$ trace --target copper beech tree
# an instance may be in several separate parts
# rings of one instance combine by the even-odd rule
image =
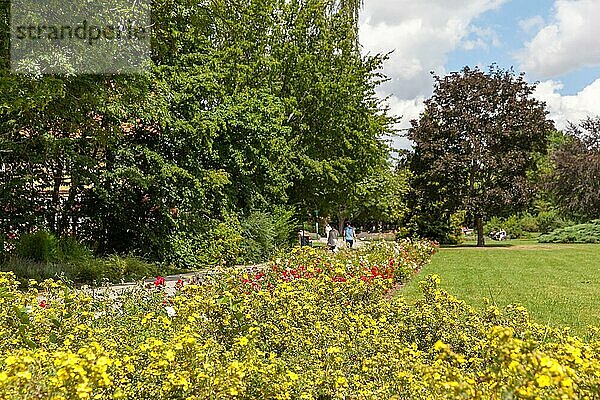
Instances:
[[[536,167],[532,154],[545,151],[548,133],[553,130],[553,122],[548,119],[544,103],[531,97],[535,86],[527,83],[523,75],[491,66],[487,72],[479,69],[466,67],[461,72],[454,72],[444,77],[435,76],[434,93],[425,103],[425,109],[418,120],[413,120],[408,136],[415,144],[410,160],[410,167],[415,176],[413,183],[418,207],[422,210],[429,210],[430,214],[448,219],[455,211],[464,211],[473,219],[477,233],[477,246],[484,246],[483,223],[486,217],[518,211],[526,206],[532,190],[528,182],[526,172]]]
[[[557,147],[551,156],[553,167],[552,171],[546,178],[546,187],[552,194],[555,201],[566,215],[579,221],[586,221],[600,217],[600,116],[586,118],[577,124],[570,123],[566,131],[566,140]]]

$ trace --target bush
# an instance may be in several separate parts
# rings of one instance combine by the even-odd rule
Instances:
[[[16,244],[15,253],[18,257],[42,263],[56,260],[58,255],[58,247],[56,239],[52,234],[46,231],[41,230],[36,232],[21,235]]]
[[[21,236],[18,241],[13,255],[7,256],[0,265],[0,270],[14,272],[25,284],[29,279],[42,280],[50,278],[62,278],[79,283],[120,282],[124,280],[134,280],[156,275],[159,271],[156,265],[150,264],[141,259],[131,256],[120,257],[115,255],[107,258],[95,258],[90,249],[72,237],[68,237],[57,239],[50,233],[43,231],[39,231],[34,233]]]
[[[505,229],[509,237],[514,239],[532,237],[539,233],[545,233],[560,227],[564,227],[574,224],[570,220],[562,218],[557,210],[549,210],[545,211],[540,211],[536,216],[529,213],[525,213],[517,215],[512,215],[507,218],[492,217],[486,224],[484,228],[485,235],[489,235],[491,231],[497,231],[501,229]]]
[[[70,266],[61,263],[53,262],[45,262],[35,261],[31,259],[26,259],[16,256],[8,256],[0,265],[0,271],[13,273],[20,279],[22,284],[27,285],[28,280],[32,279],[37,281],[41,281],[49,278],[56,279],[64,278],[71,279],[70,272]]]
[[[288,210],[280,209],[272,213],[257,211],[253,212],[241,222],[242,233],[241,250],[239,261],[243,263],[258,263],[266,261],[280,249],[289,247],[294,239],[294,231],[296,225],[292,219],[293,212]]]
[[[66,262],[78,261],[87,260],[93,258],[93,254],[91,250],[82,243],[75,238],[70,236],[62,237],[57,240],[57,259]]]
[[[406,238],[417,238],[424,237],[431,240],[435,240],[442,244],[458,244],[462,242],[463,238],[462,226],[465,215],[464,211],[448,215],[443,215],[435,213],[424,212],[412,215],[396,233],[396,239],[399,240]]]
[[[202,230],[195,233],[180,231],[166,238],[167,244],[164,248],[161,258],[164,264],[172,266],[180,270],[194,270],[223,265],[234,265],[239,257],[242,238],[241,233],[242,229],[239,221],[235,215],[229,215],[221,222],[213,222]]]
[[[600,220],[593,220],[588,223],[575,225],[557,229],[548,234],[541,235],[538,239],[539,242],[544,243],[600,243]]]
[[[158,267],[134,256],[123,256],[113,255],[107,258],[98,258],[90,259],[69,265],[68,274],[74,282],[98,284],[105,282],[112,282],[133,281],[157,275],[159,271]]]
[[[50,262],[40,262],[15,256],[11,256],[0,265],[0,271],[14,273],[25,287],[30,279],[41,281],[47,279],[65,279],[74,283],[100,284],[106,282],[118,283],[124,281],[133,281],[157,275],[165,272],[160,270],[157,265],[148,263],[143,260],[133,256],[118,256],[114,255],[107,258],[93,258],[83,259],[67,262],[56,261]]]
[[[558,210],[549,210],[547,211],[542,211],[537,215],[537,219],[539,228],[539,232],[543,233],[547,233],[551,232],[556,229],[563,228],[576,224],[574,222],[566,218],[562,217]]]

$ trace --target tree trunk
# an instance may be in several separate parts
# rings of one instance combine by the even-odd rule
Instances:
[[[61,158],[57,158],[57,163],[56,167],[53,172],[52,204],[53,210],[52,216],[52,220],[50,224],[50,231],[56,235],[60,236],[62,232],[60,232],[60,222],[61,202],[60,191],[61,185],[63,181],[63,166]]]
[[[476,214],[475,219],[477,234],[477,246],[480,247],[486,246],[485,245],[483,228],[483,220],[481,216]]]

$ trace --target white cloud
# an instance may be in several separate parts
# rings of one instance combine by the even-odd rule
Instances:
[[[448,54],[459,47],[486,48],[490,44],[497,46],[499,41],[494,32],[486,28],[472,27],[471,22],[482,13],[497,8],[508,0],[395,0],[367,0],[361,15],[360,40],[365,53],[373,54],[393,52],[385,63],[383,71],[390,79],[378,89],[383,97],[390,96],[388,100],[392,114],[403,117],[399,128],[407,128],[411,119],[417,118],[423,107],[423,100],[431,95],[433,86],[432,71],[441,76],[446,74],[445,66]],[[407,141],[401,140],[396,143],[402,147],[407,147]]]
[[[529,18],[525,19],[519,21],[519,26],[522,30],[526,32],[530,32],[534,30],[539,28],[544,25],[544,20],[542,16],[537,15]]]
[[[600,15],[600,0],[555,0],[553,22],[541,28],[531,42],[526,43],[525,48],[518,52],[516,56],[521,64],[521,69],[543,78],[555,77],[572,70],[586,66],[600,65],[600,25],[597,20]]]
[[[360,39],[366,53],[372,54],[393,52],[384,67],[384,72],[392,79],[382,87],[385,92],[404,98],[414,98],[420,95],[429,96],[433,82],[429,71],[434,71],[439,74],[445,74],[444,66],[447,60],[447,54],[460,46],[463,39],[474,33],[477,39],[494,41],[493,32],[482,28],[473,28],[469,26],[473,19],[484,12],[498,7],[507,0],[473,0],[469,1],[459,0],[403,0],[392,2],[388,0],[373,0],[365,2],[365,7],[361,15]],[[482,42],[476,41],[473,46],[481,46]]]
[[[549,113],[549,117],[554,120],[557,128],[562,129],[566,128],[568,122],[576,123],[584,119],[589,116],[595,116],[600,115],[600,80],[599,78],[575,95],[567,96],[561,96],[559,92],[564,86],[561,82],[550,80],[539,83],[533,96],[546,102]]]
[[[488,27],[484,28],[476,26],[470,27],[470,32],[475,36],[469,39],[463,40],[461,47],[466,50],[473,50],[478,49],[489,50],[491,44],[494,47],[500,47],[501,42],[496,32],[492,28]]]
[[[396,128],[399,130],[399,136],[394,138],[393,139],[393,144],[395,148],[406,148],[410,147],[410,141],[404,137],[401,136],[406,134],[406,130],[411,126],[410,122],[414,119],[418,119],[419,115],[424,111],[424,104],[425,96],[419,96],[413,99],[401,99],[396,96],[392,96],[388,100],[391,113],[394,115],[402,116],[402,119]]]

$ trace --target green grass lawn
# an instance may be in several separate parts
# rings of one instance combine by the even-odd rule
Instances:
[[[476,307],[484,306],[486,298],[500,307],[510,304],[521,304],[529,310],[535,321],[553,326],[571,326],[576,333],[583,334],[589,324],[600,326],[600,244],[594,244],[539,244],[533,240],[513,240],[513,241],[489,243],[490,247],[476,248],[471,244],[463,246],[446,247],[433,257],[431,264],[401,291],[410,302],[421,296],[418,285],[421,277],[430,274],[438,274],[441,278],[441,287],[457,297]]]

